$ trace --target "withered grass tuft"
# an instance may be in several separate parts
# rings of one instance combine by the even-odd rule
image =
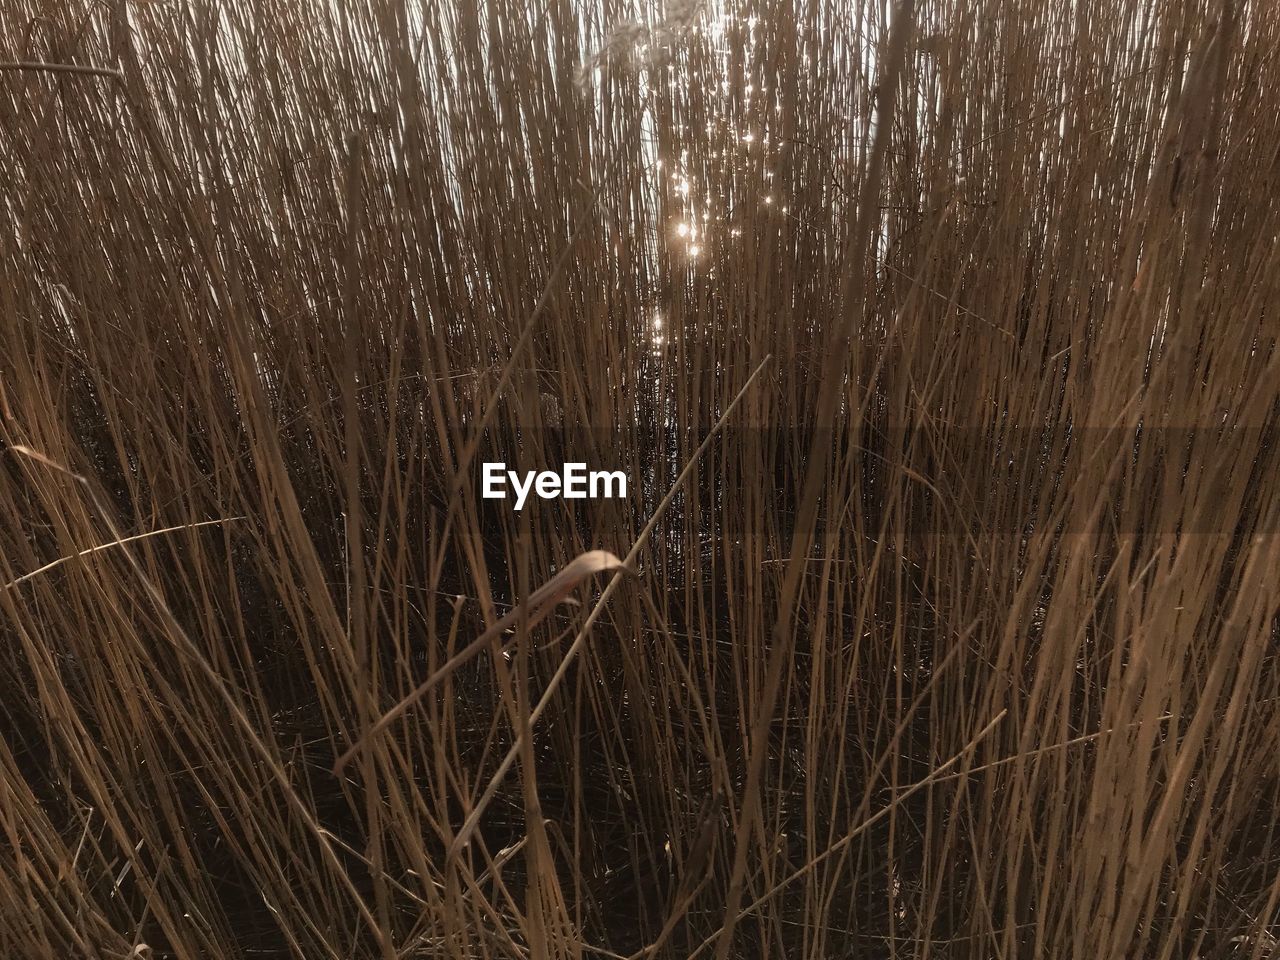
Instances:
[[[1237,0],[923,0],[902,4],[562,0],[4,0],[0,18],[0,954],[7,958],[889,958],[1270,958],[1280,937],[1280,320],[1280,6]],[[627,499],[508,504],[480,499],[479,469],[487,459],[529,470],[575,461],[628,474]]]

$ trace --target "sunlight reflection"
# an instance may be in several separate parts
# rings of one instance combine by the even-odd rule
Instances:
[[[718,235],[738,242],[762,229],[775,229],[792,217],[786,204],[787,178],[768,168],[777,164],[776,123],[779,99],[764,57],[763,20],[743,7],[742,0],[706,0],[656,22],[632,24],[628,54],[613,50],[607,62],[630,68],[642,96],[657,95],[646,125],[644,150],[656,175],[653,184],[664,206],[659,234],[688,271],[714,271],[722,252],[712,246]],[[657,343],[666,332],[662,316],[656,312],[642,328],[648,341]],[[780,210],[785,218],[771,215]]]

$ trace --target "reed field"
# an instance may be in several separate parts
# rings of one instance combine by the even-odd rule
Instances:
[[[831,960],[838,958],[1276,960],[1280,949],[1280,5],[1244,0],[0,0],[0,958]],[[481,469],[495,461],[522,472],[578,462],[627,477],[625,497],[485,499]]]

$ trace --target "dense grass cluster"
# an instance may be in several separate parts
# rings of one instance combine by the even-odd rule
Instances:
[[[2,0],[0,10],[0,954],[7,958],[837,958],[1269,958],[1280,936],[1280,319],[1280,8],[1236,0],[909,0],[903,4],[747,0]],[[629,474],[627,499],[507,505],[479,498],[480,463],[554,469],[567,459]]]

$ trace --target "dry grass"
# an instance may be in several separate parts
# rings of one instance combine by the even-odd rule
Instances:
[[[580,0],[323,3],[312,0],[5,0],[0,12],[0,953],[7,957],[568,958],[1246,958],[1274,957],[1280,929],[1280,475],[1276,296],[1280,293],[1280,10],[1261,2],[920,0],[914,5]],[[478,497],[484,459],[529,469],[573,459],[629,473],[629,498],[500,509]],[[430,687],[377,732],[373,724],[430,677]],[[601,572],[569,564],[590,550]]]

